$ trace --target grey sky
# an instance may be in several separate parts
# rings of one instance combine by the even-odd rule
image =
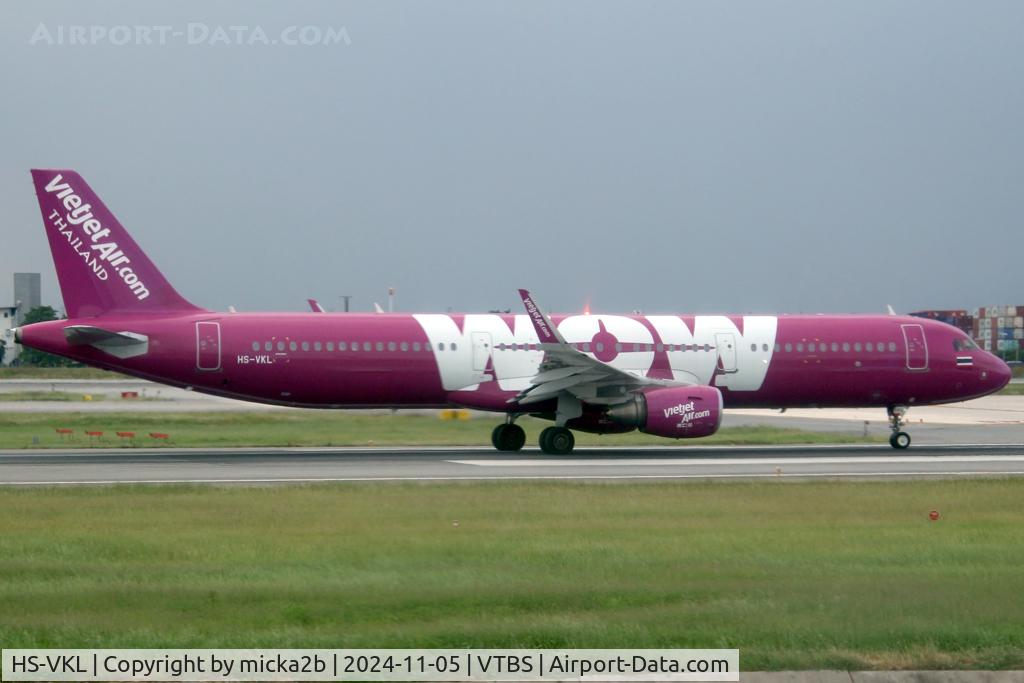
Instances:
[[[40,270],[46,301],[60,302],[28,168],[72,167],[80,171],[178,289],[200,306],[246,310],[302,310],[311,295],[333,310],[345,293],[364,311],[395,285],[400,310],[482,310],[517,306],[516,287],[529,286],[548,309],[573,312],[591,300],[594,311],[863,311],[1024,303],[1024,190],[1024,2],[820,2],[802,2],[206,3],[0,3],[0,302],[11,299],[11,272]],[[38,25],[171,25],[183,30],[190,24],[260,27],[273,39],[287,26],[344,27],[352,43],[327,46],[110,46],[29,45]]]

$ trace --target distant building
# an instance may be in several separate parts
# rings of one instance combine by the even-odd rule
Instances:
[[[39,273],[14,273],[14,301],[12,306],[0,306],[0,339],[5,343],[5,350],[2,360],[2,365],[10,365],[17,357],[21,347],[15,344],[12,329],[22,324],[25,314],[34,308],[41,306],[41,277]]]
[[[17,348],[14,342],[12,329],[17,326],[16,319],[18,308],[14,306],[4,306],[0,308],[0,340],[5,344],[5,350],[1,361],[3,365],[8,365],[17,357]]]
[[[14,304],[18,309],[16,320],[16,326],[22,323],[25,313],[41,305],[41,277],[39,273],[14,273]]]

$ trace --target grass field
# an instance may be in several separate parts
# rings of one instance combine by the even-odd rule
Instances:
[[[331,485],[262,488],[160,487],[0,489],[0,647],[739,647],[743,669],[1024,668],[1024,512],[1024,479],[971,481],[651,484],[488,483],[433,485]],[[943,514],[937,523],[927,520],[931,508]]]
[[[0,402],[50,401],[63,402],[95,400],[103,400],[103,396],[98,396],[90,395],[87,399],[85,394],[59,391],[46,391],[26,390],[24,391],[18,391],[0,392]]]
[[[152,432],[168,433],[171,437],[169,445],[181,447],[256,446],[423,445],[471,445],[490,446],[490,432],[500,419],[441,420],[436,414],[372,414],[329,411],[298,411],[179,413],[145,412],[121,413],[89,412],[55,413],[3,413],[0,409],[0,448],[30,448],[65,447],[70,444],[56,433],[57,428],[75,430],[75,439],[70,445],[98,445],[86,439],[84,431],[105,431],[103,445],[121,445],[115,431],[133,431],[137,433],[136,445],[155,445],[147,435]],[[659,445],[857,443],[881,443],[878,437],[865,438],[856,433],[827,433],[761,426],[723,428],[718,434],[704,439],[672,441],[635,432],[623,435],[576,434],[577,445]],[[540,431],[552,423],[525,417],[520,422],[526,429],[530,445],[534,443]]]
[[[53,380],[64,379],[132,379],[125,375],[96,368],[87,367],[55,368],[23,366],[19,367],[0,367],[0,380],[7,379],[49,379]]]

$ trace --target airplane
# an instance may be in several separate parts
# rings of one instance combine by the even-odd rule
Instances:
[[[636,430],[673,439],[703,437],[717,432],[725,408],[876,407],[888,411],[892,448],[907,449],[912,439],[902,428],[909,407],[960,401],[991,394],[1010,381],[1010,369],[1002,360],[978,347],[963,331],[938,321],[898,315],[547,315],[527,289],[521,290],[522,314],[272,313],[220,313],[192,305],[177,292],[78,173],[71,170],[31,170],[68,318],[16,328],[17,342],[90,365],[199,392],[255,402],[311,408],[469,408],[503,414],[491,437],[499,451],[519,451],[527,439],[517,418],[530,414],[554,422],[538,435],[542,452],[557,455],[573,451],[574,432],[618,433]]]

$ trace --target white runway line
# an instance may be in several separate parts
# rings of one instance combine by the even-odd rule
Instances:
[[[509,460],[446,460],[450,463],[482,467],[582,467],[609,466],[613,467],[636,466],[707,466],[744,465],[798,465],[821,464],[858,464],[862,463],[887,464],[973,463],[988,462],[1024,462],[1024,455],[982,455],[978,456],[898,456],[880,457],[876,456],[809,458],[748,458],[722,459],[698,458],[644,459],[621,458],[615,459],[531,459]]]

